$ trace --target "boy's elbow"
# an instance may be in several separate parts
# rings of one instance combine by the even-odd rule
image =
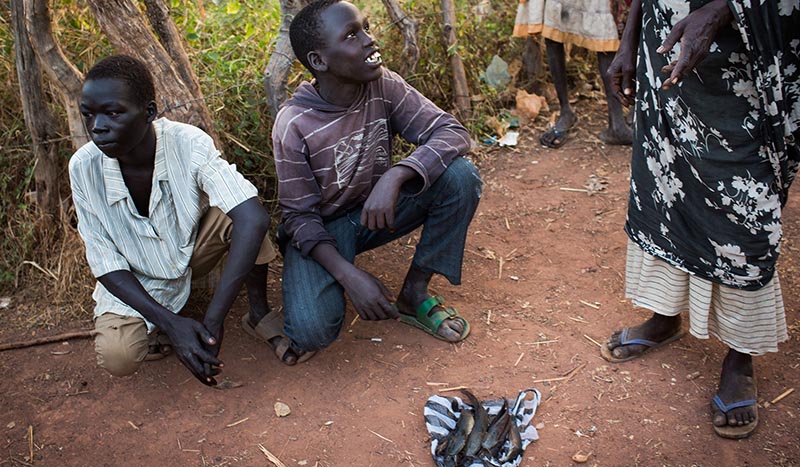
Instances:
[[[252,227],[265,233],[268,231],[271,223],[271,219],[269,215],[265,209],[261,209],[256,219],[254,219],[254,224],[256,224]]]
[[[457,145],[460,155],[463,155],[471,149],[471,137],[469,132],[463,125],[459,124],[452,130],[459,136],[458,140],[459,144]]]
[[[263,233],[268,231],[271,221],[270,217],[267,211],[258,201],[252,202],[249,200],[235,208],[228,214],[235,226],[240,225],[246,230]]]

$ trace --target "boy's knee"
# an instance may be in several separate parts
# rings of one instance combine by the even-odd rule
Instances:
[[[291,333],[291,338],[294,346],[299,349],[305,351],[317,351],[325,348],[329,346],[337,339],[344,321],[340,320],[337,322],[331,322],[317,321],[307,324],[301,328]]]
[[[134,373],[139,367],[146,357],[148,352],[148,344],[147,329],[144,321],[138,318],[125,317],[107,314],[98,317],[95,326],[97,333],[95,340],[95,347],[98,365],[114,376],[125,376]]]
[[[460,193],[462,197],[476,202],[480,199],[482,192],[482,181],[477,168],[471,160],[465,157],[459,157],[454,159],[442,176],[447,178],[448,184]]]

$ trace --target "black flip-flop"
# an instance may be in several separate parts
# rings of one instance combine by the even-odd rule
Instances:
[[[572,128],[565,130],[559,130],[554,127],[548,130],[541,135],[539,139],[540,143],[544,146],[550,148],[556,149],[562,147],[566,143],[568,135]]]
[[[658,342],[646,339],[629,339],[630,328],[624,328],[621,333],[619,347],[630,345],[642,345],[647,347],[641,353],[622,358],[613,355],[612,351],[607,345],[603,345],[600,349],[601,355],[604,359],[612,363],[619,363],[629,361],[640,357],[650,351],[675,341],[682,337],[687,333],[681,327],[673,334],[667,338]]]
[[[712,424],[715,432],[721,437],[731,439],[741,439],[749,437],[755,430],[758,424],[758,407],[756,398],[733,402],[729,404],[725,404],[719,396],[716,394],[712,400],[712,409],[720,412],[727,416],[728,412],[736,408],[751,407],[755,418],[751,423],[745,425],[735,426],[728,425],[718,426]]]

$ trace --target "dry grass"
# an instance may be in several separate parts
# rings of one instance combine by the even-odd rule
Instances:
[[[30,259],[22,259],[16,266],[13,293],[14,309],[24,317],[24,322],[30,327],[52,327],[67,322],[90,319],[92,307],[91,295],[95,281],[86,262],[83,244],[75,227],[65,220],[54,223],[32,218],[29,222],[37,227],[34,236],[40,241],[29,251]]]

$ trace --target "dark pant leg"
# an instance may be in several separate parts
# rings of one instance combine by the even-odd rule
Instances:
[[[464,250],[468,228],[477,208],[482,190],[482,183],[476,167],[468,158],[457,157],[440,177],[424,192],[418,195],[403,193],[400,198],[395,212],[395,231],[382,230],[373,232],[361,227],[357,248],[358,253],[377,247],[411,232],[421,225],[423,229],[412,263],[421,270],[444,275],[453,286],[460,284]]]
[[[313,351],[327,347],[336,340],[343,324],[346,305],[343,288],[326,269],[311,257],[303,257],[299,250],[287,244],[284,254],[284,261],[282,291],[285,321],[284,332],[292,341],[295,347],[304,351]],[[325,224],[325,228],[336,240],[339,253],[350,262],[354,261],[357,230],[358,226],[347,215]]]

